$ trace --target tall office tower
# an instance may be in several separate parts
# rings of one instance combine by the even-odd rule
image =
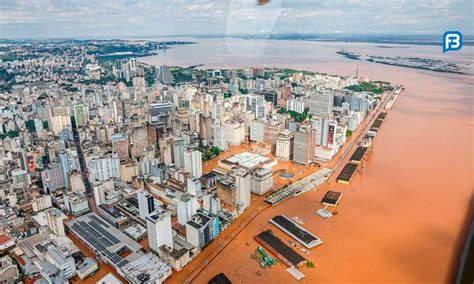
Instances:
[[[61,212],[59,209],[55,208],[51,208],[45,212],[46,214],[47,225],[54,234],[58,236],[65,236],[65,231]]]
[[[293,140],[294,136],[292,132],[289,130],[285,129],[278,135],[277,139],[276,148],[276,158],[278,159],[287,161],[292,159],[293,153]]]
[[[149,248],[156,252],[159,252],[159,248],[163,245],[173,248],[173,236],[171,220],[171,214],[166,211],[155,211],[154,213],[146,217],[147,228]]]
[[[184,168],[185,168],[187,172],[191,173],[192,176],[196,178],[200,178],[202,175],[202,154],[200,151],[196,150],[187,150],[184,154]]]
[[[177,205],[177,215],[178,223],[184,226],[187,222],[191,220],[193,215],[196,214],[197,211],[200,207],[199,203],[196,197],[190,194],[183,194]]]
[[[93,188],[94,198],[96,207],[104,203],[105,199],[105,189],[103,186],[99,185],[95,185]]]
[[[264,100],[272,103],[274,107],[278,105],[278,97],[276,92],[272,91],[265,91],[261,93],[263,94]]]
[[[124,134],[120,133],[116,133],[111,136],[111,139],[114,151],[116,152],[118,156],[121,161],[127,160],[130,158],[129,151],[129,144],[128,139]]]
[[[63,150],[61,151],[60,151],[58,156],[59,158],[60,167],[62,171],[62,178],[64,179],[64,183],[65,187],[69,187],[69,181],[68,176],[71,171],[75,170],[79,170],[79,164],[73,156],[70,150]]]
[[[185,153],[187,150],[187,143],[183,140],[179,140],[175,141],[173,149],[173,155],[175,167],[178,169],[184,167],[185,165]]]
[[[313,135],[315,141],[315,145],[327,147],[327,139],[329,120],[326,118],[322,118],[316,117],[311,120]]]
[[[219,125],[214,125],[213,128],[213,145],[223,151],[227,150],[227,141],[226,143],[224,128]]]
[[[155,204],[154,197],[143,189],[141,189],[137,194],[138,205],[139,209],[139,217],[144,220],[153,212],[155,211]]]
[[[220,119],[221,115],[221,109],[222,105],[221,101],[216,101],[212,106],[212,118],[213,120],[217,120]]]
[[[239,206],[239,209],[241,212],[250,206],[251,194],[251,177],[250,173],[246,170],[241,168],[238,168],[233,171],[233,174],[235,178],[235,183],[237,191],[238,191],[237,202]]]
[[[208,140],[212,139],[212,120],[211,116],[207,113],[201,113],[200,116],[200,135],[202,139]]]
[[[252,141],[259,142],[263,142],[264,140],[264,129],[265,123],[262,121],[254,120],[251,122],[250,129],[250,140]]]
[[[352,97],[350,101],[350,105],[349,109],[352,111],[356,111],[359,112],[364,113],[364,116],[368,111],[369,106],[365,93],[356,93],[358,94],[353,94]]]
[[[325,119],[326,118],[315,118],[311,120],[312,126],[313,136],[316,145],[326,147],[332,147],[335,143],[336,129],[337,125],[337,121]]]
[[[255,114],[255,118],[258,119],[264,119],[265,117],[265,100],[263,96],[254,94],[252,95],[247,95],[246,98],[246,110],[251,111]]]
[[[335,146],[336,142],[336,134],[338,127],[337,121],[330,121],[328,122],[327,141],[327,145],[329,148],[333,148]],[[344,132],[344,138],[345,136],[345,130]]]
[[[306,165],[310,163],[311,157],[312,142],[311,131],[311,126],[307,125],[300,125],[298,131],[294,133],[293,162]]]
[[[309,104],[309,111],[316,116],[323,117],[331,117],[334,100],[334,95],[332,92],[328,91],[324,91],[322,92],[314,92],[310,95],[308,100]]]

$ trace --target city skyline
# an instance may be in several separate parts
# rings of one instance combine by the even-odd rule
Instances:
[[[265,36],[279,34],[326,34],[335,35],[358,34],[438,34],[448,30],[459,30],[467,34],[472,33],[471,18],[474,10],[467,8],[473,4],[464,0],[421,1],[407,2],[352,1],[293,1],[275,0],[265,5],[257,5],[255,0],[229,1],[162,1],[158,2],[134,0],[129,0],[119,3],[112,1],[69,1],[41,0],[15,1],[3,1],[0,5],[0,38],[53,38],[132,37],[217,35],[222,36],[245,35],[254,35]]]

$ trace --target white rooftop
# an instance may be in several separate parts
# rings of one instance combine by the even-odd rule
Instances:
[[[232,156],[224,160],[225,163],[237,164],[244,168],[251,169],[256,168],[260,163],[264,164],[268,164],[272,162],[274,160],[273,159],[254,153],[248,152],[244,152]]]

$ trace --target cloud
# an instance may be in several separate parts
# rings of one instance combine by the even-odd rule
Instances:
[[[387,32],[414,33],[420,30],[438,34],[447,29],[458,29],[472,34],[473,5],[471,0],[350,0],[272,0],[268,5],[256,6],[256,0],[163,0],[159,1],[147,0],[0,0],[0,37],[17,38],[54,36],[61,37],[70,37],[119,36],[123,33],[134,36],[185,34],[213,34],[266,31],[273,33],[286,33],[297,32],[320,33],[338,31],[342,33],[382,33]]]

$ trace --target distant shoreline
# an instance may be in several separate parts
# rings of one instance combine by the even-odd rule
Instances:
[[[385,44],[400,45],[417,45],[438,46],[442,46],[441,35],[338,35],[334,34],[322,35],[284,34],[278,35],[274,34],[268,35],[227,35],[221,34],[219,35],[174,35],[162,36],[158,35],[140,36],[131,36],[123,37],[119,36],[103,37],[96,37],[86,38],[78,37],[62,38],[58,37],[54,38],[34,38],[16,39],[0,38],[0,43],[9,44],[24,42],[53,41],[62,41],[75,40],[79,41],[96,40],[129,40],[133,41],[138,40],[151,40],[155,38],[164,38],[177,39],[181,38],[208,39],[223,39],[228,38],[232,39],[255,40],[278,40],[301,41],[326,42],[359,43]],[[463,46],[474,46],[474,35],[464,35]]]

